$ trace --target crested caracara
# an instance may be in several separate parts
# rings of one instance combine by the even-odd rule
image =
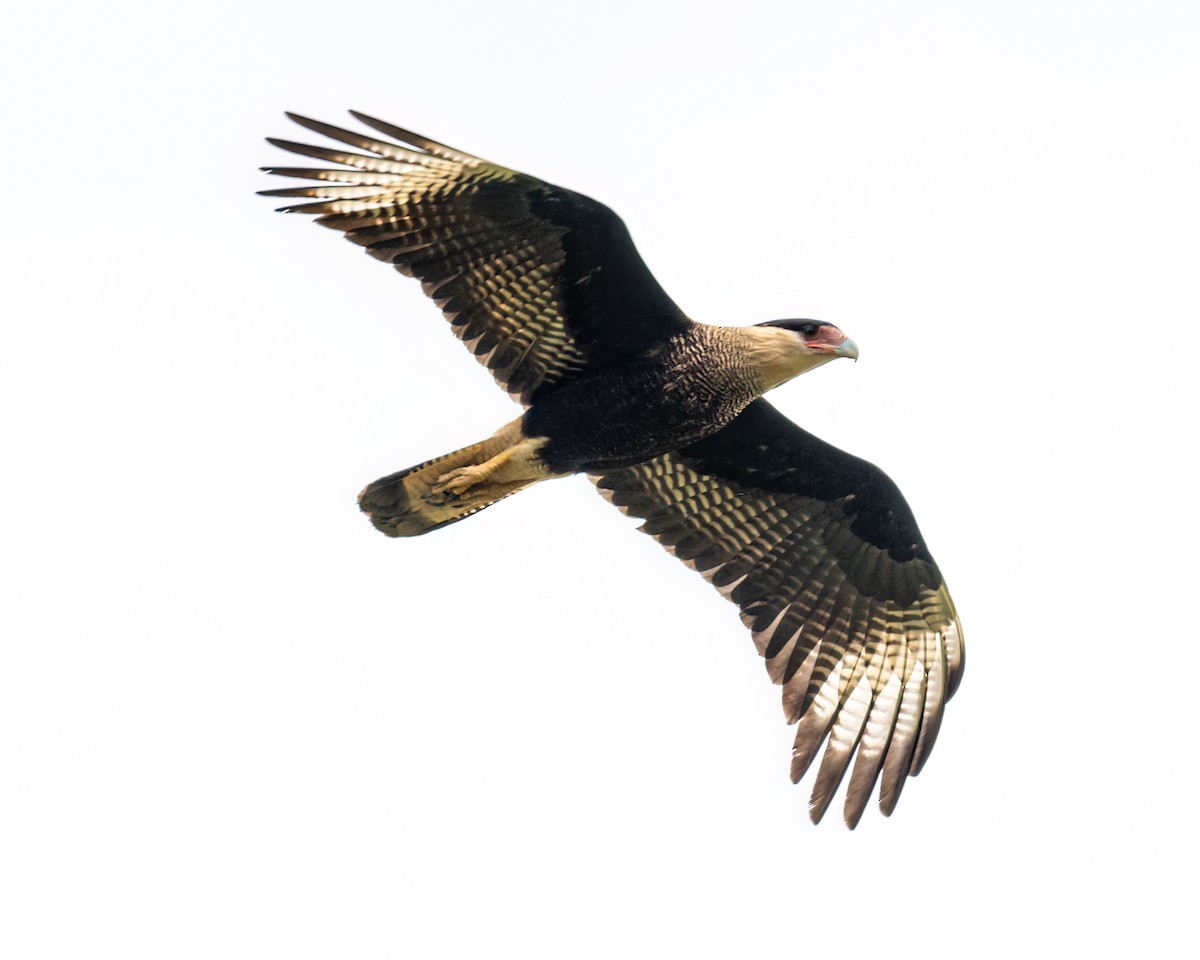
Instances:
[[[809,804],[813,822],[820,820],[849,769],[843,818],[855,827],[878,780],[880,809],[890,815],[905,783],[926,761],[963,668],[963,636],[946,585],[897,486],[877,468],[806,433],[760,397],[765,392],[835,357],[857,357],[857,346],[833,325],[813,320],[777,320],[745,328],[694,323],[671,300],[642,262],[621,219],[599,202],[355,112],[355,117],[390,141],[290,115],[295,122],[352,149],[270,140],[275,146],[322,162],[320,168],[266,167],[267,172],[321,183],[262,192],[270,196],[305,199],[281,209],[310,214],[421,284],[464,343],[525,412],[485,440],[375,481],[363,490],[358,503],[376,527],[389,536],[414,536],[457,521],[539,481],[582,472],[622,511],[643,519],[642,528],[736,603],[774,682],[781,685],[785,718],[797,726],[790,775],[798,782],[825,744]]]

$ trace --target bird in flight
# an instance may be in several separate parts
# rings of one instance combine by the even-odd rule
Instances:
[[[834,325],[814,320],[775,320],[743,328],[694,323],[665,293],[640,257],[623,222],[606,205],[354,111],[353,116],[386,140],[288,114],[297,124],[346,146],[328,147],[271,139],[276,147],[322,162],[322,167],[264,167],[265,172],[318,183],[262,192],[271,197],[304,198],[280,209],[310,215],[422,284],[460,339],[525,412],[486,439],[378,480],[364,488],[358,502],[376,528],[390,536],[414,536],[454,523],[540,481],[583,472],[617,508],[644,521],[641,528],[736,604],[773,681],[781,686],[785,718],[796,726],[790,777],[798,783],[824,747],[810,798],[810,818],[819,823],[849,770],[843,820],[856,827],[878,781],[880,809],[890,816],[907,779],[925,764],[963,669],[963,638],[953,601],[899,489],[881,470],[806,433],[761,397],[764,392],[837,357],[858,357],[857,346]]]

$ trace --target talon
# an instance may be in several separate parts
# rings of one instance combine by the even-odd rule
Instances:
[[[444,495],[453,499],[458,499],[458,495],[475,485],[486,477],[486,473],[478,466],[468,466],[453,470],[439,477],[432,487],[432,493]]]

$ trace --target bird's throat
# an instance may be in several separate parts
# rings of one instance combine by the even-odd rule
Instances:
[[[757,384],[762,392],[770,390],[833,359],[834,354],[810,352],[793,332],[785,329],[757,326],[736,329],[743,350]]]

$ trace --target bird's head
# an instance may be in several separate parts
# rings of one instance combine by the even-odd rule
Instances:
[[[808,319],[784,319],[765,322],[745,329],[751,333],[753,340],[753,360],[764,383],[764,390],[768,390],[800,374],[838,357],[858,358],[858,347],[838,327],[826,322]]]

